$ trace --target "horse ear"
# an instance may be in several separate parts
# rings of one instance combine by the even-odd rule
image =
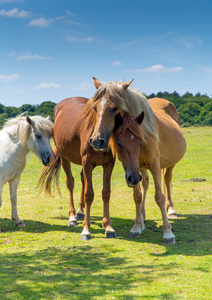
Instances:
[[[101,85],[102,85],[97,78],[93,77],[94,83],[94,84],[97,90]]]
[[[115,118],[115,120],[114,133],[123,123],[123,119],[120,113],[118,113]]]
[[[135,118],[135,119],[139,126],[143,121],[144,117],[144,112],[142,111],[140,115]]]
[[[26,119],[26,121],[32,126],[34,126],[34,122],[27,114]]]
[[[133,79],[128,82],[122,84],[123,88],[126,89],[128,88],[134,79]]]
[[[47,116],[46,119],[49,120],[49,116]]]

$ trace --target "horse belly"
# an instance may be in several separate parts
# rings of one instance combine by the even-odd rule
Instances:
[[[172,130],[168,130],[165,135],[161,136],[160,137],[160,141],[159,145],[160,151],[160,156],[161,168],[166,168],[172,166],[173,166],[181,160],[185,153],[186,149],[186,141],[179,127],[173,130],[173,127]]]

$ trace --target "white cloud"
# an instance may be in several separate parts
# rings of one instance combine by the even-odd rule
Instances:
[[[31,17],[31,12],[23,10],[19,10],[18,8],[13,8],[15,9],[8,10],[10,11],[0,10],[0,15],[3,16],[13,18],[27,18]]]
[[[119,61],[114,61],[109,64],[112,66],[117,66],[123,64]]]
[[[67,10],[66,13],[66,14],[70,16],[74,17],[78,16],[76,14],[72,12]]]
[[[91,85],[90,84],[86,82],[83,82],[78,85],[74,86],[72,86],[73,91],[74,90],[81,91],[85,91],[89,89]]]
[[[7,75],[1,75],[0,73],[0,82],[7,83],[11,81],[22,77],[20,75],[16,73],[17,74]]]
[[[61,88],[61,85],[59,84],[53,83],[55,82],[52,82],[48,83],[42,83],[35,86],[34,85],[34,89],[39,89],[37,90],[42,89],[47,89],[52,88],[50,89],[54,88],[57,89]]]
[[[0,4],[9,3],[19,2],[23,2],[25,0],[0,0]]]
[[[10,3],[15,1],[13,0],[0,0],[0,4],[6,3]]]
[[[195,37],[189,36],[178,36],[174,38],[174,41],[179,44],[180,44],[186,48],[190,50],[194,48],[197,45],[202,45],[203,41],[200,39]]]
[[[14,51],[10,53],[7,55],[15,58],[15,59],[19,61],[22,60],[51,60],[52,58],[53,57],[46,56],[42,56],[35,54],[30,53],[29,51],[20,53],[21,54],[18,54]]]
[[[46,56],[41,56],[34,54],[35,55],[26,54],[24,55],[20,55],[16,57],[16,60],[50,60],[53,58]]]
[[[29,26],[42,27],[42,28],[49,27],[51,23],[55,22],[52,20],[54,19],[50,19],[46,20],[48,19],[41,17],[43,18],[34,19],[29,22]]]
[[[183,67],[179,67],[167,68],[162,65],[158,64],[159,65],[154,65],[145,69],[137,69],[132,71],[135,73],[173,73],[180,72],[184,70]]]
[[[97,41],[91,37],[83,38],[78,37],[74,36],[68,36],[70,35],[66,36],[66,40],[69,42],[90,42]]]

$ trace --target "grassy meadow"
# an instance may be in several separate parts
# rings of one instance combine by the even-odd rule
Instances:
[[[175,168],[172,185],[172,196],[179,218],[170,220],[176,240],[176,244],[172,245],[163,244],[162,219],[159,209],[154,200],[154,189],[151,175],[150,184],[147,196],[145,225],[146,229],[139,238],[131,239],[127,237],[132,226],[135,215],[135,207],[131,189],[127,187],[121,163],[117,161],[115,167],[112,178],[112,189],[110,210],[111,214],[112,224],[117,234],[117,239],[107,239],[101,226],[102,216],[102,202],[101,198],[102,178],[102,168],[95,168],[93,179],[95,197],[91,211],[91,229],[92,239],[86,242],[80,240],[80,234],[82,230],[82,222],[75,228],[67,227],[69,202],[66,188],[64,171],[61,172],[60,183],[63,198],[59,197],[56,190],[53,198],[46,197],[43,193],[38,197],[36,185],[42,165],[34,155],[30,154],[27,159],[27,165],[22,175],[18,191],[18,212],[20,217],[26,224],[26,228],[16,228],[10,217],[11,211],[8,184],[3,188],[3,204],[0,210],[0,299],[95,299],[122,299],[126,300],[137,299],[199,299],[212,299],[212,225],[212,127],[200,128],[196,127],[182,128],[187,142],[187,151],[183,159]],[[72,169],[75,179],[75,203],[77,208],[81,187],[79,175],[81,168],[72,164]],[[190,181],[196,178],[206,179],[203,181]]]

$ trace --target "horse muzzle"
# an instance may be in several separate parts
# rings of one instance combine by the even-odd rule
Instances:
[[[99,138],[99,137],[95,139],[91,138],[90,139],[90,144],[93,148],[95,150],[101,152],[106,152],[108,147],[108,142],[106,142],[104,138]]]
[[[54,161],[56,157],[55,154],[51,154],[53,155],[47,155],[42,157],[41,160],[44,166],[48,166],[49,165]]]
[[[134,187],[138,185],[138,184],[142,179],[142,177],[140,173],[139,174],[135,176],[136,175],[128,175],[126,174],[125,176],[128,187]]]

